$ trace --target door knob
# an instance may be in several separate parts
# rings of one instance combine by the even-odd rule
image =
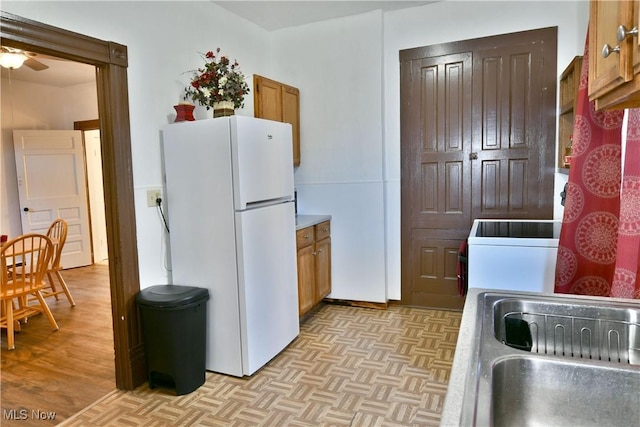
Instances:
[[[28,212],[30,210],[28,209],[30,208],[27,207],[23,208],[24,213],[25,212]]]
[[[625,26],[621,24],[618,28],[617,33],[617,39],[620,43],[621,42],[628,36],[637,36],[638,34],[638,29],[639,28],[635,27],[630,30],[627,30]]]
[[[469,156],[469,160],[476,160],[478,159],[478,155],[477,152],[471,152]]]
[[[611,53],[619,53],[620,51],[620,47],[619,45],[613,48],[608,44],[606,44],[603,46],[602,53],[602,57],[605,58],[609,57]]]

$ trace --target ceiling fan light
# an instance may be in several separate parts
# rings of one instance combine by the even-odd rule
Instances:
[[[6,52],[2,52],[0,55],[0,66],[11,69],[16,69],[21,67],[27,58],[24,54],[20,53]]]

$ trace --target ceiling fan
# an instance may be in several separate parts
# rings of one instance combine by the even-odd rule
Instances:
[[[49,66],[35,59],[38,54],[18,49],[1,46],[0,49],[0,66],[11,69],[16,69],[24,65],[36,71],[40,71],[49,68]]]

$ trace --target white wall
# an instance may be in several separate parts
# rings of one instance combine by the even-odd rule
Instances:
[[[184,73],[203,64],[198,52],[205,52],[220,47],[223,52],[237,59],[246,74],[260,73],[269,75],[269,33],[210,2],[163,1],[117,2],[82,1],[76,2],[22,2],[2,1],[2,10],[51,25],[101,39],[113,41],[127,46],[129,59],[128,77],[132,150],[137,232],[141,287],[167,282],[170,274],[166,269],[166,244],[161,220],[156,209],[146,207],[146,190],[163,187],[160,129],[175,117],[173,106],[179,102],[190,75]],[[204,118],[212,114],[201,107],[196,107],[195,118]],[[7,159],[3,159],[3,169]]]
[[[333,298],[375,301],[400,298],[400,200],[399,51],[403,49],[558,25],[558,75],[574,56],[583,52],[588,12],[588,2],[455,2],[434,3],[424,6],[384,13],[380,11],[281,30],[273,33],[273,77],[301,88],[301,128],[302,162],[295,175],[301,213],[327,213],[333,215]]]
[[[301,126],[302,164],[296,172],[300,213],[325,213],[333,215],[334,298],[375,301],[400,298],[400,211],[399,50],[415,47],[558,25],[558,75],[575,55],[582,54],[588,17],[588,1],[518,2],[445,1],[415,8],[383,13],[379,11],[292,28],[269,33],[210,2],[32,2],[2,2],[2,9],[32,19],[95,37],[127,45],[129,50],[129,89],[133,161],[141,282],[142,287],[165,281],[163,231],[155,209],[145,207],[146,189],[162,186],[161,146],[160,129],[174,116],[172,105],[178,102],[189,76],[182,74],[202,64],[196,52],[220,47],[237,58],[246,74],[258,73],[299,87],[301,91]],[[207,113],[199,106],[195,118],[207,117]]]
[[[295,171],[295,180],[298,193],[298,213],[324,213],[332,215],[332,298],[379,302],[386,302],[384,235],[384,209],[382,141],[382,11],[376,11],[351,17],[336,19],[273,32],[273,78],[300,88],[301,130],[301,166]]]

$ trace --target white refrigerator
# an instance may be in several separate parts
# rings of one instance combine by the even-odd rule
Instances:
[[[272,121],[242,116],[227,117],[170,124],[164,128],[163,135],[167,212],[170,234],[171,272],[173,284],[208,288],[210,295],[207,310],[207,335],[206,370],[237,376],[252,375],[285,348],[299,333],[295,228],[292,139],[291,125]]]

